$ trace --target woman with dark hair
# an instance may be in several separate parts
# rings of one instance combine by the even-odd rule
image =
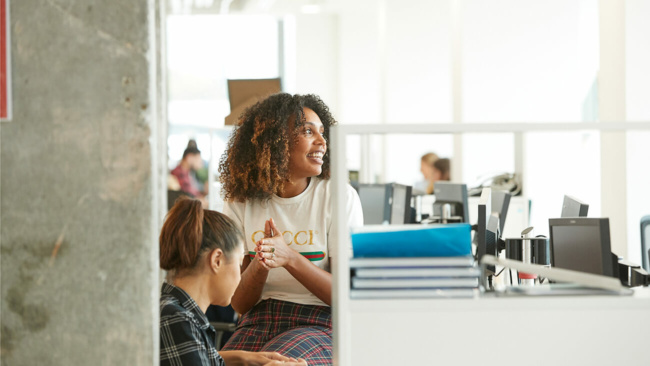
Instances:
[[[160,308],[160,365],[204,366],[229,365],[306,365],[305,361],[282,356],[277,353],[267,352],[223,351],[219,354],[215,347],[215,331],[206,318],[205,312],[210,304],[225,306],[229,304],[240,279],[240,265],[244,256],[242,243],[243,237],[233,221],[223,214],[203,209],[199,200],[181,197],[177,201],[168,214],[160,235],[160,267],[168,271],[170,282],[163,283],[161,291]]]
[[[446,158],[440,158],[433,163],[433,170],[432,179],[434,183],[437,181],[450,181],[450,159]]]
[[[271,96],[245,111],[222,159],[219,167],[225,198],[224,213],[233,219],[243,232],[248,253],[243,262],[242,279],[233,297],[232,307],[243,315],[237,329],[223,349],[244,349],[252,351],[275,351],[297,358],[303,358],[311,365],[330,365],[332,348],[331,331],[331,295],[332,289],[331,262],[339,255],[350,255],[349,251],[337,253],[335,225],[333,226],[332,202],[330,182],[330,159],[327,152],[330,127],[336,123],[327,107],[318,96],[280,93]],[[363,223],[361,206],[358,195],[350,185],[345,193],[348,225],[360,227]]]

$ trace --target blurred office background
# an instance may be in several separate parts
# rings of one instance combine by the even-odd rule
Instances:
[[[229,110],[226,79],[281,77],[285,92],[320,94],[341,124],[503,124],[650,121],[650,2],[640,0],[51,0],[16,0],[8,2],[8,52],[12,118],[0,124],[0,273],[1,308],[0,365],[155,365],[158,361],[159,264],[157,239],[165,212],[166,175],[176,165],[189,140],[195,139],[204,159],[215,167],[231,130],[222,123]],[[350,137],[347,164],[363,181],[413,183],[420,180],[420,156],[429,150],[452,159],[453,180],[471,184],[480,177],[500,172],[522,171],[524,195],[532,200],[531,223],[540,234],[548,230],[547,218],[559,215],[564,193],[590,203],[589,216],[611,216],[614,248],[633,262],[639,262],[639,219],[650,212],[649,131],[616,133],[578,132],[473,133],[437,135]],[[624,107],[611,113],[611,104]]]
[[[323,98],[341,124],[388,123],[549,123],[590,122],[599,121],[599,2],[595,0],[543,1],[494,0],[434,1],[403,0],[312,1],[169,1],[166,30],[170,136],[168,140],[170,169],[180,158],[189,138],[196,138],[207,160],[221,157],[230,128],[223,128],[224,117],[230,113],[226,79],[282,78],[283,90],[292,93],[316,93]],[[548,234],[548,218],[559,216],[563,195],[570,194],[590,204],[590,216],[601,216],[601,175],[608,173],[601,168],[601,134],[593,131],[567,132],[532,132],[517,135],[513,133],[466,133],[455,139],[453,135],[394,135],[348,138],[348,169],[360,171],[362,181],[412,184],[420,179],[419,156],[430,151],[452,159],[453,180],[473,186],[489,175],[516,171],[516,153],[522,166],[523,194],[531,200],[530,222],[538,234]],[[649,90],[650,76],[650,26],[645,20],[650,11],[650,3],[643,1],[625,2],[625,111],[628,122],[650,120]],[[614,239],[628,242],[628,252],[619,254],[640,262],[639,220],[650,208],[650,173],[644,161],[650,154],[647,132],[632,131],[616,149],[626,149],[627,170],[614,194],[625,202],[627,217],[626,230]],[[454,75],[461,79],[454,85]]]

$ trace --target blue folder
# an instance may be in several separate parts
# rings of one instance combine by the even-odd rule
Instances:
[[[387,225],[367,226],[350,230],[354,257],[442,257],[471,255],[471,226],[467,224],[443,224],[438,225],[401,225],[391,226]]]

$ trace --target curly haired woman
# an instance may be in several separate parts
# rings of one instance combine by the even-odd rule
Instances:
[[[330,271],[331,260],[337,256],[332,219],[330,176],[330,160],[326,150],[330,127],[336,123],[327,107],[318,96],[280,93],[271,96],[248,109],[242,116],[220,164],[221,179],[226,201],[223,212],[232,218],[244,233],[249,255],[243,261],[241,281],[232,299],[233,308],[243,316],[237,329],[223,350],[272,351],[294,358],[303,358],[311,365],[328,365],[332,364],[331,308],[332,277]],[[358,196],[352,187],[348,186],[346,206],[349,226],[360,226],[363,222],[361,206]]]

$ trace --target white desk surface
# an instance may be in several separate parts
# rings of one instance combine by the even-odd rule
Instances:
[[[344,330],[347,339],[341,350],[335,350],[340,365],[610,365],[650,365],[650,289],[638,289],[634,296],[622,297],[605,296],[553,297],[484,297],[473,299],[368,300],[347,300],[348,309],[345,313]]]

